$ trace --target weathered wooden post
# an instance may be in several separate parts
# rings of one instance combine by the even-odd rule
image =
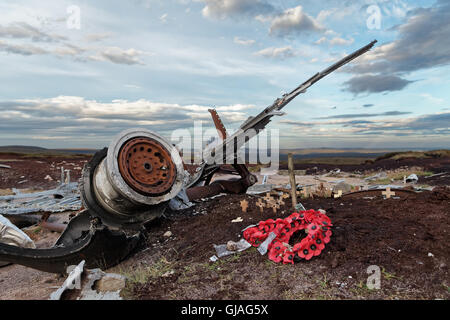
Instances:
[[[296,186],[295,175],[293,159],[293,155],[294,154],[290,153],[288,155],[288,168],[290,179],[291,190],[291,194],[292,204],[293,208],[295,208],[297,204]]]

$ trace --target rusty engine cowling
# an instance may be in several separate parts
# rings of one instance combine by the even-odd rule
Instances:
[[[137,129],[131,129],[122,132],[111,142],[110,146],[97,153],[83,170],[81,189],[83,203],[93,215],[101,219],[103,223],[110,227],[127,228],[137,227],[161,215],[164,211],[169,201],[182,190],[186,177],[182,160],[176,148],[161,136],[149,130]]]

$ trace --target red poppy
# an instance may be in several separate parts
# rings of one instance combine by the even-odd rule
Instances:
[[[286,251],[285,253],[284,251],[283,259],[283,263],[286,264],[294,264],[294,259],[295,253],[292,251]]]
[[[325,245],[322,237],[318,236],[314,239],[314,243],[321,252],[324,249]]]
[[[307,226],[307,232],[309,236],[313,236],[320,232],[320,227],[319,225],[315,223],[312,223]]]
[[[268,255],[269,259],[277,263],[282,261],[283,260],[283,256],[284,252],[288,249],[283,245],[283,243],[277,240],[274,240],[270,246]]]
[[[318,245],[312,238],[312,241],[309,242],[309,250],[312,252],[313,256],[317,256],[320,255],[321,252],[324,247],[322,244],[322,246]],[[320,240],[319,242],[321,242]]]
[[[299,257],[303,258],[307,260],[310,260],[314,254],[314,252],[305,247],[306,248],[303,248],[299,251],[298,252]]]
[[[325,243],[329,243],[330,242],[330,238],[332,234],[331,230],[327,227],[323,227],[322,226],[321,231],[322,229],[323,239]]]
[[[269,259],[277,263],[281,262],[283,259],[282,255],[278,253],[275,251],[269,251],[268,255]]]

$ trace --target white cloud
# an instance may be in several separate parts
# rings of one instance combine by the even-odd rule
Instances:
[[[441,104],[445,102],[445,100],[441,98],[438,98],[428,93],[423,93],[419,95],[431,102],[435,103],[436,104]]]
[[[266,48],[255,53],[255,55],[261,56],[269,58],[279,58],[283,59],[295,56],[299,54],[290,46],[285,46],[287,47],[282,47],[276,48],[278,47],[272,47]]]
[[[137,89],[141,89],[141,87],[137,85],[131,84],[126,84],[125,86],[126,88]]]
[[[16,22],[6,26],[0,25],[0,37],[19,39],[29,39],[33,41],[50,42],[55,42],[67,39],[64,37],[59,35],[51,34],[45,32],[25,22]]]
[[[335,37],[331,39],[327,39],[326,37],[322,37],[314,43],[319,45],[322,44],[327,43],[333,46],[336,45],[341,45],[339,46],[346,45],[350,45],[354,43],[354,39],[352,38],[346,39],[339,37]]]
[[[133,65],[137,64],[142,65],[144,64],[141,59],[141,55],[150,54],[133,48],[125,49],[117,47],[97,47],[85,48],[77,45],[71,44],[68,38],[47,32],[40,28],[31,25],[25,22],[13,22],[6,26],[0,25],[0,38],[9,38],[8,42],[0,40],[0,50],[7,53],[27,56],[36,55],[52,55],[59,58],[66,56],[71,57],[73,60],[82,62],[91,61],[107,61],[118,64]],[[85,41],[92,42],[97,42],[110,37],[109,33],[95,33],[84,36]]]
[[[139,58],[146,53],[132,48],[128,49],[124,49],[117,47],[107,47],[100,52],[96,55],[90,57],[91,60],[98,61],[109,61],[118,64],[132,65],[136,64],[145,65]]]
[[[205,3],[205,6],[202,11],[203,16],[209,18],[216,18],[223,19],[231,16],[238,15],[253,14],[264,13],[269,11],[273,9],[273,7],[265,1],[261,0],[197,0]]]
[[[85,36],[85,40],[89,42],[99,42],[108,38],[112,36],[111,35],[110,33],[92,33],[94,34],[89,34]]]
[[[354,43],[354,39],[352,38],[346,39],[338,37],[335,37],[328,41],[332,45],[350,45]]]
[[[244,39],[237,37],[234,38],[234,43],[241,45],[247,46],[252,45],[257,41],[250,39]]]
[[[208,111],[210,105],[163,103],[141,99],[132,101],[120,99],[104,102],[86,99],[78,96],[60,96],[51,98],[24,99],[0,102],[0,135],[5,140],[10,136],[23,141],[41,137],[51,143],[60,144],[59,140],[64,139],[65,144],[77,145],[81,147],[92,145],[100,146],[104,143],[108,143],[112,137],[122,130],[139,127],[144,127],[158,132],[169,137],[173,130],[193,128],[194,122],[200,120],[204,121],[203,126],[213,128],[213,122]],[[246,111],[256,106],[239,104],[217,106],[216,108],[224,122],[229,125],[242,123],[248,116]]]
[[[47,54],[50,53],[46,50],[39,47],[33,45],[21,44],[17,44],[7,43],[3,41],[0,40],[0,51],[3,51],[7,53],[14,54],[18,54],[27,56],[34,55],[38,55]]]
[[[304,12],[302,6],[296,6],[298,7],[287,9],[281,14],[272,19],[270,29],[270,33],[273,34],[284,35],[292,33],[312,32],[325,31],[325,28],[315,19]]]
[[[190,105],[185,105],[154,102],[144,99],[140,99],[135,101],[131,101],[120,99],[113,100],[110,102],[99,102],[95,100],[88,100],[82,97],[74,96],[58,96],[58,97],[42,99],[20,99],[14,101],[15,107],[20,112],[30,118],[30,114],[35,115],[41,113],[50,114],[54,116],[73,117],[80,119],[138,119],[159,120],[163,119],[170,122],[171,119],[180,120],[184,115],[184,119],[189,119],[186,115],[190,114],[203,113],[209,115],[208,110],[211,106],[198,105],[194,104]],[[254,105],[234,104],[235,105],[217,106],[215,108],[225,119],[236,118],[237,116],[241,118],[245,116],[245,110],[256,107]]]
[[[55,54],[59,56],[71,56],[75,57],[80,55],[86,51],[85,49],[70,44],[66,44],[66,45],[59,47],[58,47],[52,52]]]

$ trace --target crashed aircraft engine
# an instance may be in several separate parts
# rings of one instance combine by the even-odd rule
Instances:
[[[84,169],[81,184],[82,199],[85,207],[90,209],[91,215],[99,218],[105,224],[111,227],[128,228],[138,227],[163,213],[168,201],[175,197],[182,189],[187,176],[184,171],[182,159],[175,147],[159,135],[149,130],[132,129],[120,133],[112,142],[108,148],[97,153]]]
[[[46,249],[23,248],[0,243],[0,260],[23,265],[49,272],[64,273],[69,265],[77,265],[81,260],[86,260],[86,268],[108,268],[118,263],[134,252],[145,235],[144,225],[154,219],[161,216],[169,205],[180,208],[194,200],[213,196],[222,193],[245,193],[250,186],[256,183],[257,179],[237,157],[237,151],[252,137],[265,128],[273,116],[283,116],[281,109],[319,80],[370,50],[376,44],[376,40],[342,59],[323,71],[316,74],[289,93],[278,99],[259,114],[246,120],[237,131],[229,136],[215,110],[210,110],[215,125],[222,140],[218,145],[209,147],[203,152],[204,160],[193,174],[189,174],[177,149],[168,141],[156,133],[149,130],[133,129],[122,132],[111,142],[110,146],[96,153],[83,169],[80,188],[84,209],[71,219],[67,227],[52,248]],[[240,177],[233,180],[216,180],[211,182],[214,174],[223,169],[221,163],[233,163],[233,169]]]

